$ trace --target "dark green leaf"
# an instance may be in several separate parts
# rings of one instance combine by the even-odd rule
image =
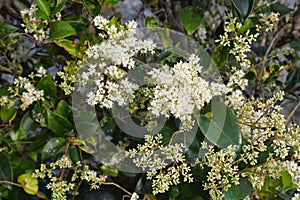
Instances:
[[[64,38],[69,36],[76,35],[76,32],[72,26],[66,22],[59,20],[57,20],[51,25],[50,30],[50,38],[48,39],[57,39]]]
[[[30,112],[27,112],[23,117],[20,123],[20,130],[25,137],[31,132],[29,131],[35,131],[39,126],[39,124],[33,120],[31,116],[30,117]]]
[[[56,113],[64,117],[70,121],[71,121],[72,117],[72,111],[69,105],[63,100],[61,100],[58,104],[56,109]]]
[[[297,82],[298,84],[300,77],[300,72],[299,68],[295,68],[293,69],[289,72],[285,81],[285,88],[286,90],[290,89],[296,85]]]
[[[181,10],[180,15],[180,19],[184,27],[188,34],[188,35],[192,35],[195,31],[200,25],[202,21],[204,15],[202,10],[200,11],[196,11],[191,7],[185,7],[185,8]]]
[[[246,198],[251,192],[253,188],[252,189],[252,184],[249,182],[247,178],[240,178],[239,183],[238,185],[232,184],[232,186],[227,191],[223,193],[224,195],[224,200],[241,200]]]
[[[45,0],[36,0],[36,3],[40,10],[46,18],[46,20],[49,20],[50,12],[50,6],[49,2],[48,2]]]
[[[0,154],[0,166],[1,164],[0,171],[0,180],[5,180],[12,181],[13,175],[13,174],[12,170],[11,165],[7,157],[2,154]],[[9,185],[0,183],[2,185],[9,189],[11,189],[11,186]]]
[[[44,159],[55,156],[62,151],[63,148],[66,143],[66,139],[61,137],[56,137],[51,139],[44,145],[42,152],[42,160],[46,160]]]
[[[223,103],[219,102],[213,102],[212,104],[207,106],[201,110],[201,116],[197,119],[199,127],[207,139],[214,144],[221,148],[225,148],[230,145],[241,145],[242,139],[239,125],[238,125],[236,117],[232,109],[231,109]]]
[[[0,112],[0,116],[3,123],[11,122],[15,117],[16,115],[16,110],[14,108],[10,108],[5,106],[6,107],[2,107]]]
[[[61,11],[63,8],[66,2],[66,0],[56,0],[56,4],[53,10],[53,14],[55,14]]]
[[[256,0],[232,0],[232,3],[234,7],[237,11],[241,18],[241,21],[243,21],[248,17],[252,10],[254,5],[254,1]]]
[[[89,26],[90,25],[89,21],[85,18],[80,16],[69,16],[64,19],[64,21],[69,23],[76,31],[78,33],[85,31]]]
[[[59,135],[63,135],[73,129],[73,126],[67,119],[60,115],[52,112],[53,111],[47,110],[47,126],[50,130]]]
[[[213,60],[216,64],[219,69],[221,69],[226,65],[224,64],[228,61],[227,60],[229,53],[229,48],[222,46],[224,45],[219,45],[214,51],[212,56]]]
[[[54,99],[56,99],[57,95],[56,85],[55,84],[50,74],[48,74],[48,75],[44,77],[39,81],[37,85],[37,89],[41,90],[45,90],[44,91],[45,96],[48,96]]]
[[[0,40],[6,37],[10,34],[18,30],[18,28],[9,24],[4,23],[0,23]]]
[[[289,8],[284,5],[279,3],[274,3],[276,4],[272,4],[270,5],[271,11],[280,13],[280,16],[283,16],[291,12],[293,10]]]

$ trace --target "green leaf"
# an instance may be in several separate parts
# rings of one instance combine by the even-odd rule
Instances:
[[[94,134],[97,130],[97,129],[99,126],[99,125],[95,123],[85,122],[78,122],[77,124],[76,122],[76,127],[77,133],[81,136],[85,138],[87,138]],[[84,132],[84,136],[83,134]]]
[[[196,11],[191,7],[188,6],[181,10],[180,15],[180,19],[184,27],[188,34],[188,35],[192,35],[195,31],[200,25],[202,21],[204,15],[202,10],[200,11]]]
[[[253,188],[251,183],[249,182],[247,178],[240,178],[239,183],[238,185],[232,184],[232,185],[227,191],[223,192],[224,196],[224,200],[241,200],[246,198],[251,192]]]
[[[271,11],[280,13],[280,16],[283,16],[291,12],[293,9],[291,9],[284,5],[279,3],[274,3],[276,4],[272,4],[270,5]]]
[[[78,33],[85,31],[89,26],[90,24],[89,20],[83,17],[79,16],[69,16],[64,19],[64,21],[70,24],[76,31]]]
[[[46,160],[44,159],[55,156],[62,151],[63,148],[66,143],[67,140],[65,138],[61,137],[56,137],[51,139],[44,145],[42,152],[42,160]]]
[[[54,8],[52,13],[55,14],[61,11],[63,8],[66,2],[66,0],[56,0],[56,4]]]
[[[18,28],[9,24],[5,23],[0,23],[0,40],[6,37],[12,33],[13,33],[18,30]]]
[[[58,135],[63,135],[73,129],[73,126],[67,119],[60,115],[52,112],[53,111],[47,110],[47,127],[52,131]]]
[[[0,116],[3,123],[5,123],[13,121],[13,120],[16,116],[17,113],[15,109],[14,108],[10,108],[5,106],[6,107],[2,107],[0,112]]]
[[[106,5],[111,6],[118,4],[120,1],[121,0],[107,0],[105,1]]]
[[[285,171],[282,171],[282,175],[281,177],[283,185],[283,189],[286,191],[293,188],[297,188],[298,187],[295,183],[294,185],[292,177],[287,171],[283,170]]]
[[[1,165],[0,170],[0,180],[5,180],[12,181],[13,177],[13,173],[10,162],[9,161],[7,157],[2,154],[0,154],[0,161]],[[0,184],[9,189],[11,189],[11,186],[6,184],[0,183]]]
[[[56,99],[57,97],[57,93],[56,86],[50,74],[48,74],[48,75],[42,78],[38,83],[36,88],[40,90],[44,90],[44,95],[47,96],[52,97],[50,98]]]
[[[20,123],[20,130],[25,137],[31,132],[29,131],[35,131],[39,126],[39,124],[33,120],[31,116],[30,117],[30,112],[27,112],[23,117]]]
[[[287,90],[293,88],[296,84],[297,83],[299,82],[300,76],[300,72],[299,68],[295,68],[291,70],[288,74],[285,81],[285,89]]]
[[[238,29],[238,32],[242,34],[242,33],[246,33],[245,32],[253,27],[252,20],[251,19],[247,19],[244,23],[241,28]]]
[[[212,56],[213,60],[216,64],[218,68],[218,69],[222,69],[225,65],[225,64],[227,61],[227,60],[229,53],[229,48],[225,47],[222,45],[218,45],[216,49],[214,51]]]
[[[51,25],[50,30],[50,35],[49,39],[57,39],[64,38],[69,36],[76,35],[76,32],[72,26],[66,22],[59,20],[57,20]]]
[[[87,48],[86,46],[81,44],[82,43],[77,43],[70,40],[64,39],[60,39],[54,42],[61,47],[71,55],[76,58],[82,59],[84,57],[85,53],[84,53]]]
[[[232,0],[232,4],[237,11],[240,16],[241,16],[241,20],[243,21],[248,17],[252,10],[254,5],[254,1],[256,0]]]
[[[50,11],[50,6],[49,2],[48,2],[45,0],[36,0],[36,3],[40,10],[46,18],[44,18],[48,21],[49,21]]]
[[[72,117],[72,110],[68,104],[63,100],[61,100],[58,104],[56,108],[56,113],[64,117],[70,121],[71,121]]]
[[[103,164],[100,168],[100,170],[104,172],[106,174],[113,177],[117,177],[119,175],[119,171],[118,170],[108,166],[104,165]]]
[[[32,177],[31,174],[23,174],[19,176],[17,180],[22,186],[24,190],[27,194],[34,195],[38,193],[38,181],[37,179]]]
[[[241,145],[242,139],[239,125],[238,125],[236,117],[232,109],[231,109],[223,103],[219,102],[213,102],[212,104],[205,107],[201,110],[201,115],[197,119],[198,124],[201,130],[207,139],[214,144],[221,148],[225,148],[230,145]]]

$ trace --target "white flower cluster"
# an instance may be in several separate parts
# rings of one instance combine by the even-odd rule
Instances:
[[[216,152],[214,150],[213,146],[209,145],[205,142],[202,142],[202,149],[206,150],[207,152],[202,160],[197,159],[195,164],[199,164],[202,169],[204,166],[208,166],[211,169],[208,173],[206,182],[203,185],[205,190],[209,190],[209,193],[212,199],[222,199],[222,192],[228,190],[233,184],[238,185],[239,181],[238,167],[236,164],[235,160],[236,155],[234,151],[235,151],[235,147],[230,145],[226,149],[222,149]]]
[[[225,91],[225,85],[216,83],[211,84],[199,75],[202,73],[202,68],[199,64],[199,58],[194,54],[189,57],[188,62],[183,62],[181,61],[175,64],[173,69],[166,65],[161,68],[149,71],[150,79],[155,86],[153,90],[154,97],[150,102],[149,110],[153,116],[158,116],[162,115],[169,118],[171,114],[180,119],[183,124],[182,129],[187,130],[191,129],[194,123],[192,119],[192,115],[195,109],[199,109],[199,110],[215,96],[220,95]]]
[[[83,83],[94,81],[96,86],[93,90],[88,93],[87,98],[88,105],[98,105],[101,107],[111,108],[113,103],[116,102],[120,105],[124,105],[132,101],[134,91],[139,87],[126,78],[122,79],[126,74],[125,68],[129,69],[134,68],[135,64],[133,57],[138,53],[153,53],[155,45],[150,41],[145,40],[143,41],[136,38],[136,23],[132,21],[123,26],[117,26],[101,16],[98,16],[94,19],[94,23],[97,28],[105,33],[102,32],[98,35],[104,40],[99,44],[89,47],[86,52],[87,56],[88,67],[82,74]]]
[[[41,164],[40,169],[36,169],[32,176],[32,177],[37,178],[45,179],[47,177],[50,179],[50,183],[46,184],[46,188],[52,191],[52,200],[66,200],[67,198],[66,192],[76,189],[75,188],[77,178],[81,181],[86,181],[90,184],[92,189],[98,189],[100,185],[106,182],[106,176],[98,176],[96,171],[90,170],[88,166],[84,166],[79,162],[76,163],[76,166],[73,166],[70,159],[65,155],[59,160],[54,163],[50,163],[49,168],[45,164]],[[64,180],[64,176],[56,177],[53,172],[55,170],[60,170],[62,174],[64,170],[74,170],[71,180]]]
[[[30,8],[28,9],[21,10],[21,15],[23,20],[25,24],[21,24],[21,25],[26,28],[24,29],[25,33],[33,34],[33,37],[38,41],[43,42],[47,40],[49,38],[50,28],[49,28],[47,20],[45,20],[38,15],[37,12],[39,10],[37,6],[33,4],[32,4]],[[60,20],[61,16],[58,12],[53,20],[53,21]]]
[[[134,158],[133,161],[137,167],[141,167],[142,169],[147,171],[147,179],[153,180],[152,186],[154,195],[159,193],[163,193],[169,190],[170,186],[180,184],[179,177],[183,175],[183,181],[186,182],[186,181],[191,182],[193,181],[192,175],[190,173],[191,169],[186,163],[184,153],[184,144],[169,144],[165,146],[162,145],[162,135],[158,133],[155,137],[148,135],[145,136],[145,143],[142,145],[138,143],[137,149],[131,149],[126,153],[130,158]],[[168,166],[172,163],[172,164],[169,168]]]
[[[225,32],[224,35],[221,35],[219,40],[216,40],[216,42],[220,42],[221,45],[230,47],[233,43],[233,48],[230,49],[230,53],[234,55],[235,55],[236,60],[239,62],[242,69],[247,69],[249,68],[251,63],[250,62],[247,58],[247,57],[246,53],[251,51],[251,46],[252,42],[256,40],[259,35],[259,33],[251,34],[249,29],[243,34],[239,33],[239,29],[243,26],[240,22],[237,22],[237,19],[230,16],[228,21],[225,22],[225,26],[224,28]]]
[[[258,16],[260,17],[260,21],[262,21],[266,26],[266,31],[270,31],[275,27],[276,27],[279,20],[280,13],[277,13],[271,12],[270,15],[267,16],[265,13],[262,13]]]
[[[291,160],[285,160],[287,161],[283,161],[282,164],[283,168],[291,175],[294,185],[295,183],[298,187],[299,190],[300,188],[300,169],[299,162],[298,162]]]

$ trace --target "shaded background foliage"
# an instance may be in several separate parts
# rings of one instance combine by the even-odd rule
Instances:
[[[95,39],[91,36],[97,32],[91,25],[92,18],[100,14],[109,17],[115,16],[117,20],[124,23],[132,19],[137,20],[141,26],[155,27],[160,26],[173,29],[187,34],[204,46],[214,59],[222,74],[226,75],[229,70],[235,65],[234,58],[228,54],[228,49],[217,46],[214,41],[224,33],[223,26],[226,15],[231,12],[245,25],[245,30],[251,29],[253,24],[257,23],[257,14],[272,11],[281,13],[281,20],[272,35],[265,33],[253,46],[253,51],[247,56],[252,60],[260,61],[267,58],[272,50],[286,45],[294,48],[297,53],[293,56],[270,62],[268,66],[261,66],[255,68],[246,75],[252,87],[247,90],[247,95],[256,97],[271,96],[273,86],[268,83],[274,82],[286,92],[283,112],[287,117],[294,110],[293,120],[299,123],[299,107],[300,84],[299,54],[300,48],[300,14],[299,7],[294,7],[292,2],[288,2],[289,6],[283,3],[270,1],[266,4],[261,6],[253,6],[260,2],[235,0],[217,1],[190,0],[172,1],[147,0],[143,1],[128,0],[121,2],[114,0],[99,1],[93,0],[81,0],[66,1],[62,14],[62,18],[69,22],[77,33],[59,39],[65,38],[67,40],[59,40],[43,43],[39,42],[23,31],[20,10],[27,8],[34,2],[25,0],[11,1],[1,0],[0,8],[0,96],[4,95],[7,88],[12,85],[15,77],[28,75],[36,68],[42,66],[48,70],[52,76],[56,76],[56,71],[71,69],[82,56],[83,50],[87,48],[86,40],[92,45]],[[149,199],[156,199],[151,194],[151,183],[147,181],[144,174],[128,174],[122,173],[101,164],[73,140],[74,135],[65,133],[73,128],[73,119],[69,112],[71,101],[70,97],[64,95],[63,91],[55,87],[53,80],[49,76],[41,85],[51,97],[46,115],[58,123],[50,127],[40,127],[33,117],[32,111],[42,111],[41,105],[37,104],[32,107],[28,111],[1,109],[0,141],[0,148],[3,148],[0,155],[0,180],[7,180],[16,181],[19,175],[32,172],[42,163],[48,163],[57,160],[66,150],[73,161],[82,161],[100,174],[108,174],[110,180],[119,184],[128,190],[143,194]],[[196,166],[192,172],[198,176],[193,184],[185,183],[172,187],[168,193],[162,195],[158,195],[157,199],[191,199],[195,200],[208,199],[210,195],[201,189],[202,172]],[[83,184],[78,191],[77,199],[121,199],[124,193],[112,186],[104,186],[98,191],[90,191],[88,185]],[[1,183],[0,190],[0,199],[38,199],[37,196],[28,195],[22,188]],[[103,129],[114,129],[112,136],[117,141],[123,139],[123,135],[111,119],[103,125]],[[50,195],[44,186],[49,180],[40,181],[41,192],[48,196]],[[62,133],[60,124],[65,123],[58,115],[71,122],[70,128],[65,126]],[[200,25],[205,27],[207,31],[205,39],[199,32]],[[197,140],[191,150],[195,149],[194,155],[197,153],[199,145]],[[286,69],[279,73],[278,68],[285,65]],[[232,199],[232,194],[228,194],[228,199]],[[57,82],[62,81],[57,77]],[[199,136],[198,140],[204,139]]]

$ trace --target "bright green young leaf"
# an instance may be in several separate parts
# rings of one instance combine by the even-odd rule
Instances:
[[[17,180],[22,186],[24,190],[27,194],[34,195],[38,193],[38,181],[37,179],[32,177],[31,174],[23,174],[19,176]]]
[[[113,177],[117,177],[119,174],[118,170],[105,165],[102,165],[100,168],[104,173],[108,175]]]
[[[74,35],[76,35],[76,32],[74,28],[68,23],[64,21],[58,20],[51,25],[50,30],[50,38],[48,39],[59,39]]]
[[[107,0],[105,1],[106,5],[111,6],[115,5],[121,1],[119,0]]]
[[[72,110],[68,104],[63,100],[61,100],[58,104],[56,108],[56,113],[64,117],[70,121],[71,121],[72,117]]]
[[[63,135],[69,131],[73,129],[73,126],[67,119],[60,115],[52,112],[53,111],[47,110],[47,126],[50,130],[59,135]]]
[[[63,148],[66,143],[67,140],[64,138],[60,137],[57,137],[50,139],[43,148],[42,153],[42,160],[46,160],[44,159],[55,156],[62,151]]]
[[[14,108],[10,108],[5,106],[6,107],[2,107],[0,111],[0,116],[3,123],[5,123],[13,121],[16,116],[17,113],[15,109]]]
[[[0,23],[0,40],[6,37],[12,33],[13,33],[18,30],[18,28],[9,24],[5,23]]]
[[[44,95],[47,96],[52,97],[50,98],[56,99],[57,95],[56,85],[55,84],[50,74],[48,74],[48,75],[42,78],[38,83],[36,88],[40,90],[44,90]]]
[[[50,5],[48,1],[46,0],[36,0],[36,3],[43,15],[43,16],[47,17],[44,19],[49,20],[50,12]]]
[[[223,193],[224,195],[224,200],[241,200],[246,198],[251,192],[253,188],[251,183],[249,182],[247,178],[241,178],[238,185],[232,184],[232,185],[227,191]]]
[[[13,173],[10,162],[9,161],[7,157],[2,154],[0,154],[0,180],[6,180],[11,181],[13,177]],[[11,186],[6,184],[0,183],[0,184],[9,189],[11,189]]]
[[[29,131],[35,131],[39,126],[39,124],[33,120],[31,116],[30,117],[30,112],[27,112],[23,117],[20,123],[20,130],[25,137],[31,132]]]
[[[205,107],[201,110],[201,116],[197,119],[199,127],[207,139],[214,144],[221,148],[225,148],[230,145],[241,145],[242,139],[239,125],[238,125],[236,117],[232,109],[231,109],[223,103],[219,102],[213,102],[212,104]]]
[[[295,183],[294,185],[292,177],[287,171],[283,170],[285,171],[282,171],[282,176],[281,176],[283,187],[284,190],[286,191],[293,188],[297,188],[298,187]]]
[[[188,34],[188,35],[192,35],[195,31],[201,24],[203,17],[203,11],[196,11],[191,7],[185,7],[185,8],[181,10],[180,15],[180,19],[184,27]]]
[[[251,19],[247,19],[244,23],[241,28],[238,29],[238,32],[242,34],[242,33],[246,33],[245,32],[253,27],[253,24]]]
[[[76,58],[82,59],[85,54],[84,53],[87,48],[87,47],[81,44],[82,43],[77,43],[70,40],[64,39],[60,39],[54,42],[59,46],[63,48],[71,55]]]

